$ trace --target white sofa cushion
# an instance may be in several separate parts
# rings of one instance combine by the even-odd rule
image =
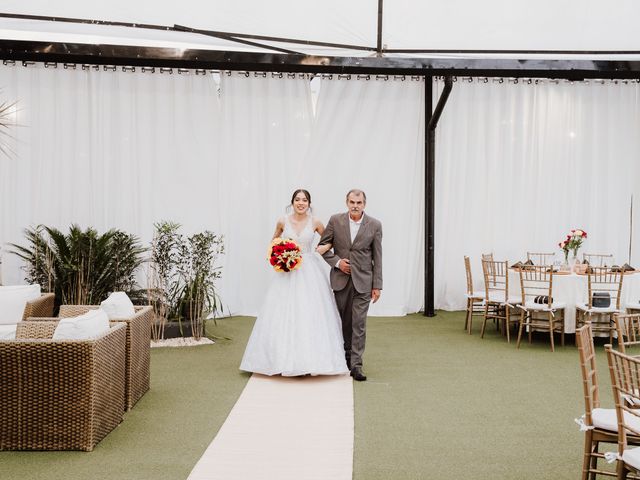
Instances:
[[[0,325],[0,340],[14,340],[16,337],[17,324],[12,324],[14,325],[8,324],[10,325]]]
[[[133,304],[125,292],[114,292],[109,295],[109,297],[101,303],[100,308],[107,314],[109,319],[118,319],[129,318],[135,315],[135,309]]]
[[[64,318],[60,320],[56,328],[52,337],[53,340],[72,340],[89,339],[97,337],[109,330],[109,319],[106,313],[99,309],[95,309],[76,317]]]
[[[36,299],[40,297],[41,293],[39,285],[36,284],[32,285],[0,286],[0,325],[15,324],[21,321],[23,316],[26,304],[28,301]]]

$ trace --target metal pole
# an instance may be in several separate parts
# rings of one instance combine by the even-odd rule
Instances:
[[[425,155],[426,159],[425,172],[426,201],[425,210],[425,298],[424,316],[435,317],[434,298],[434,242],[435,220],[435,130],[442,112],[452,89],[452,76],[445,77],[445,86],[434,111],[433,106],[433,77],[425,75]]]
[[[433,76],[425,76],[425,244],[424,259],[425,263],[424,276],[424,316],[434,316],[434,294],[433,277],[434,273],[433,264],[433,256],[434,238],[433,234],[434,204],[434,164],[433,160],[434,150],[434,144],[432,136],[429,129],[432,117],[433,105]]]
[[[378,0],[378,10],[377,33],[377,40],[376,47],[377,55],[381,57],[382,51],[382,34],[383,12],[383,0]]]

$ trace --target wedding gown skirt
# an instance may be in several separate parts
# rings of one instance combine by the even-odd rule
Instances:
[[[269,375],[281,374],[285,376],[311,375],[331,375],[348,373],[345,359],[341,323],[328,278],[328,266],[317,252],[308,252],[303,254],[303,262],[298,269],[287,273],[274,271],[265,301],[257,318],[240,367],[242,370]]]

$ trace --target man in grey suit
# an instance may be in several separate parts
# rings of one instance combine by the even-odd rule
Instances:
[[[370,301],[376,302],[380,297],[382,286],[382,227],[380,221],[364,214],[366,203],[366,194],[360,190],[352,189],[347,194],[346,201],[348,209],[347,213],[336,214],[331,217],[318,244],[331,244],[333,248],[322,255],[331,267],[330,280],[342,322],[344,345],[347,364],[351,371],[351,376],[358,381],[365,381],[366,377],[362,371],[362,357],[364,352],[366,335],[366,319]]]

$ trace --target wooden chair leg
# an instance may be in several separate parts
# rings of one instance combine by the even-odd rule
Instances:
[[[551,312],[548,312],[548,317],[550,333],[551,351],[554,352],[554,327],[553,316]]]
[[[469,321],[472,310],[473,304],[471,297],[467,299],[466,315],[464,329],[468,331],[469,332],[470,331],[469,326]]]
[[[520,322],[518,330],[517,344],[517,348],[519,349],[522,335],[522,330],[525,323],[524,321],[525,315],[525,310],[522,310],[520,316]]]
[[[510,342],[510,307],[507,305],[505,305],[505,317],[504,321],[505,325],[507,340],[509,344]]]
[[[484,336],[485,329],[488,316],[489,307],[489,303],[487,302],[485,305],[485,309],[483,322],[481,330],[481,338],[485,337]]]
[[[587,480],[590,468],[592,457],[591,455],[593,446],[592,443],[592,430],[585,431],[585,439],[583,461],[582,480]]]

